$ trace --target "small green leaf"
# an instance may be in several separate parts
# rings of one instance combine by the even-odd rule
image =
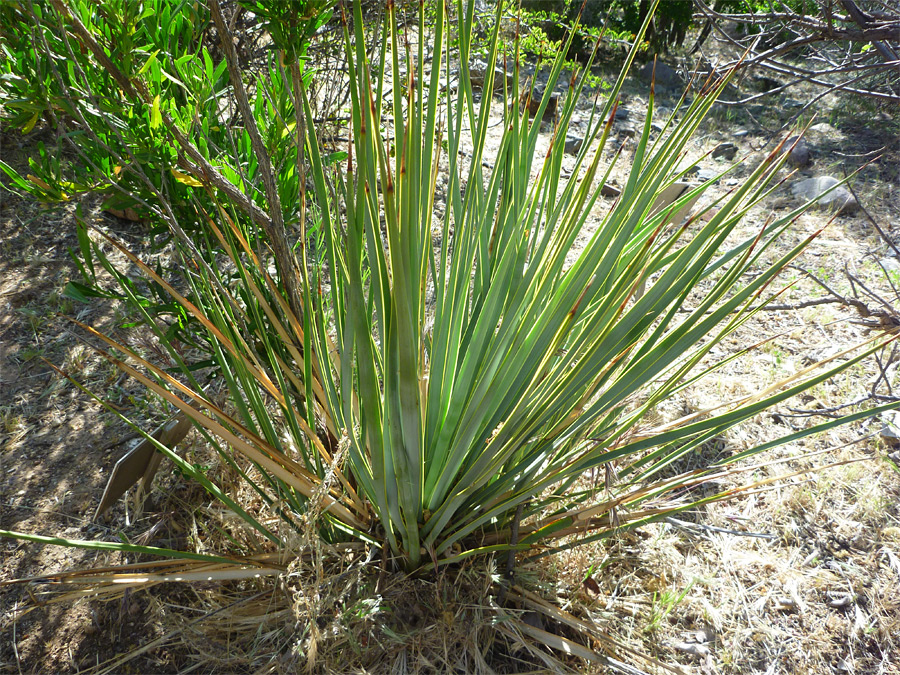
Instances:
[[[164,70],[160,69],[161,75],[183,89],[186,93],[190,94],[192,93],[188,87],[180,80],[170,74]]]
[[[90,271],[92,279],[96,277],[96,272],[93,263],[93,258],[90,240],[83,220],[78,219],[77,224],[76,231],[82,258],[87,267]]]
[[[158,49],[153,52],[138,72],[138,76],[144,74],[149,67],[156,61],[156,57],[160,50]]]
[[[326,166],[330,166],[343,161],[347,159],[348,155],[348,151],[337,151],[324,156],[323,159],[323,164]]]
[[[96,288],[77,282],[69,281],[65,287],[63,293],[64,296],[79,302],[85,303],[89,302],[90,298],[115,298],[121,296],[99,290]]]
[[[204,60],[205,71],[207,78],[210,82],[214,82],[214,66],[211,58],[207,49],[204,47],[202,51],[203,60]]]
[[[8,176],[19,188],[31,193],[34,187],[29,182],[22,178],[20,174],[7,164],[0,159],[0,170]]]
[[[160,126],[162,121],[160,107],[160,95],[157,95],[154,99],[152,104],[151,113],[151,121],[150,123],[151,129],[156,129]]]
[[[39,116],[39,112],[37,110],[33,115],[23,127],[22,132],[23,134],[27,134],[32,131],[38,120]]]

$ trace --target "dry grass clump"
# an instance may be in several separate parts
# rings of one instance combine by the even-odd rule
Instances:
[[[732,501],[708,504],[697,510],[602,542],[567,552],[539,571],[542,579],[574,613],[589,617],[617,638],[670,664],[712,673],[783,672],[900,673],[897,656],[900,645],[900,528],[900,485],[897,468],[869,438],[858,443],[841,448],[815,447],[826,452],[812,456],[799,454],[779,467],[760,468],[759,474],[813,469],[827,458],[834,461],[867,459],[792,478]]]
[[[272,585],[236,584],[227,587],[191,588],[195,598],[189,605],[209,608],[199,619],[174,602],[155,601],[152,613],[169,627],[169,646],[190,657],[190,666],[209,672],[293,673],[300,671],[323,673],[423,673],[446,672],[473,673],[517,673],[539,669],[543,661],[496,629],[501,613],[491,599],[491,588],[496,576],[483,564],[444,568],[432,575],[412,577],[388,569],[393,561],[372,559],[361,551],[320,550],[319,571],[309,558],[294,565],[273,589]],[[162,647],[160,640],[140,650]],[[524,613],[511,609],[510,614],[516,617]]]
[[[403,572],[399,562],[357,542],[332,545],[322,542],[313,526],[307,532],[295,533],[289,548],[268,554],[269,565],[285,567],[282,576],[224,583],[220,581],[155,584],[151,593],[112,592],[105,595],[105,603],[93,602],[95,615],[120,620],[125,616],[143,625],[140,646],[97,663],[91,671],[99,674],[131,671],[147,667],[220,673],[357,673],[404,672],[516,673],[542,669],[544,662],[563,663],[517,633],[507,625],[527,613],[519,602],[502,609],[496,603],[498,575],[492,558],[478,558],[464,565],[451,565],[410,577]],[[159,476],[157,500],[144,506],[152,511],[157,522],[150,535],[157,544],[186,546],[192,541],[197,550],[226,549],[238,542],[245,548],[255,536],[245,523],[223,509],[209,507],[197,483],[174,472]],[[269,508],[239,478],[237,467],[253,476],[253,466],[228,467],[209,446],[195,442],[185,449],[192,462],[206,464],[217,482],[232,489],[246,507],[264,522]],[[55,587],[55,600],[72,600],[68,587]],[[130,503],[125,510],[135,523],[144,519]],[[579,661],[569,658],[566,667],[576,671]],[[264,542],[257,541],[264,556]]]

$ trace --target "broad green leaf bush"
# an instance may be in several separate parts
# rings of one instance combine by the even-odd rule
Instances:
[[[621,194],[612,204],[601,201],[601,190],[622,152],[606,152],[618,97],[637,50],[632,49],[617,80],[591,113],[588,133],[568,178],[562,173],[565,133],[586,79],[576,72],[556,113],[549,150],[537,152],[541,119],[564,69],[562,50],[536,112],[520,111],[519,52],[503,54],[513,76],[499,101],[474,89],[469,74],[474,3],[435,4],[432,24],[403,25],[388,1],[378,52],[370,59],[362,4],[339,7],[345,38],[350,124],[345,156],[331,162],[316,133],[301,53],[277,35],[267,68],[252,76],[242,72],[218,0],[208,7],[222,44],[222,61],[197,43],[198,58],[173,63],[152,41],[150,31],[112,29],[92,6],[56,3],[53,11],[27,19],[85,64],[57,82],[84,137],[116,144],[107,164],[132,173],[145,202],[172,231],[184,276],[148,265],[107,232],[80,232],[86,266],[98,265],[123,278],[107,251],[111,244],[197,326],[208,353],[201,369],[172,346],[164,325],[143,314],[178,368],[157,362],[84,326],[105,357],[191,420],[254,498],[245,502],[165,445],[157,448],[237,518],[222,550],[180,551],[108,542],[72,541],[1,532],[35,541],[169,556],[169,573],[189,580],[197,570],[220,579],[282,574],[311,533],[324,542],[354,541],[381,548],[408,571],[421,571],[508,550],[537,558],[700,504],[673,491],[738,472],[737,460],[888,409],[895,403],[804,429],[684,474],[666,469],[741,423],[855,365],[893,338],[876,337],[760,391],[669,422],[655,421],[654,408],[686,387],[710,380],[735,356],[715,360],[713,351],[781,292],[777,277],[810,241],[787,247],[781,240],[805,205],[741,236],[744,216],[768,194],[783,157],[776,150],[731,190],[684,224],[669,220],[707,187],[699,186],[659,211],[657,197],[683,175],[683,152],[727,81],[691,91],[660,133],[653,130],[653,93]],[[183,174],[178,192],[142,182],[149,165]],[[137,39],[142,40],[130,67],[110,59]],[[599,222],[583,251],[572,247],[590,217]],[[93,117],[94,85],[115,101]],[[499,145],[488,157],[486,139],[496,120],[502,121]],[[596,469],[607,475],[605,490],[595,490],[582,479]],[[497,11],[489,63],[501,58]],[[154,140],[154,155],[132,135],[130,123]],[[240,114],[217,118],[225,94]],[[295,216],[300,234],[294,247],[284,233]],[[481,91],[494,90],[490,67]],[[728,499],[736,488],[701,500]],[[322,247],[311,251],[314,229]]]
[[[211,15],[203,4],[190,2],[116,0],[98,6],[94,3],[3,2],[0,6],[0,33],[5,57],[0,65],[0,101],[6,114],[5,124],[28,134],[40,120],[48,122],[62,138],[58,148],[40,147],[40,158],[31,160],[31,173],[23,179],[1,162],[0,166],[19,189],[46,201],[68,201],[90,192],[105,195],[104,209],[132,210],[155,226],[174,218],[188,232],[196,225],[195,199],[207,210],[214,208],[192,171],[198,162],[209,162],[250,199],[261,204],[257,163],[253,159],[248,137],[235,122],[238,114],[228,101],[229,76],[211,41]],[[254,64],[267,75],[264,87],[255,98],[251,112],[277,169],[277,181],[286,223],[297,223],[299,184],[295,153],[286,119],[290,119],[289,89],[271,62]],[[264,24],[290,26],[281,37],[296,45],[290,56],[302,66],[309,37],[331,17],[330,3],[265,3]],[[93,44],[80,42],[60,30],[71,17],[82,23]],[[196,139],[197,158],[185,157],[172,133],[183,139]],[[60,150],[75,151],[75,161],[61,161]],[[261,12],[254,2],[246,5]]]

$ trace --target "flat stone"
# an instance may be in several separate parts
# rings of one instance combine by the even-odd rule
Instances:
[[[538,113],[544,94],[543,90],[536,88],[529,97],[528,92],[524,92],[521,102],[523,109],[526,104],[530,115],[534,116]],[[556,114],[560,96],[556,93],[552,93],[548,101],[542,117],[544,121],[552,120]]]
[[[638,73],[641,80],[648,83],[653,82],[657,85],[667,87],[672,87],[679,86],[683,84],[682,80],[675,69],[662,62],[656,61],[654,74],[654,62],[651,61],[645,64]]]
[[[818,176],[798,182],[791,188],[791,192],[794,197],[799,197],[807,201],[815,201],[815,206],[820,209],[832,211],[843,214],[848,214],[857,210],[859,206],[856,200],[847,188],[842,185],[835,188],[841,181],[831,176]],[[829,190],[828,194],[821,194]]]
[[[600,191],[602,196],[614,198],[617,197],[621,194],[622,190],[618,187],[610,183],[604,183],[601,187]]]
[[[716,146],[712,152],[712,157],[716,159],[721,158],[730,161],[736,156],[738,149],[736,144],[729,142],[725,142]]]
[[[651,122],[651,128],[657,131],[662,131],[672,115],[672,111],[670,109],[663,107],[657,107],[653,114],[653,118]]]
[[[653,205],[650,210],[649,217],[652,217],[667,209],[682,197],[686,193],[696,187],[694,184],[679,181],[667,186],[663,191],[659,193]],[[699,196],[695,196],[686,203],[676,212],[670,213],[667,222],[679,225],[688,217]]]

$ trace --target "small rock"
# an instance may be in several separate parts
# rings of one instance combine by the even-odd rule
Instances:
[[[889,412],[878,417],[882,423],[882,427],[879,433],[879,435],[886,445],[893,447],[900,445],[900,413],[894,412]]]
[[[629,122],[617,128],[619,134],[625,137],[633,137],[637,132],[635,125]]]
[[[703,183],[708,182],[715,179],[719,176],[719,171],[713,169],[707,168],[701,168],[695,173],[697,181]]]
[[[488,66],[486,62],[481,60],[474,60],[469,67],[469,73],[471,84],[476,88],[483,88],[486,79]],[[503,68],[495,65],[494,72],[494,78],[493,85],[494,89],[502,89],[505,77],[507,81],[507,84],[511,86],[513,82],[513,72],[504,72]]]
[[[673,642],[672,647],[677,651],[695,656],[703,657],[707,656],[711,653],[710,648],[703,644],[684,642]]]
[[[544,119],[551,119],[555,117],[559,106],[560,95],[555,93],[551,95],[551,96],[544,114]]]
[[[605,197],[618,197],[622,192],[621,188],[609,183],[604,183],[600,189],[601,195]]]
[[[827,603],[830,607],[838,609],[848,607],[856,603],[856,598],[855,594],[844,592],[827,592],[829,599]]]
[[[792,136],[786,140],[781,153],[788,153],[787,163],[796,168],[802,168],[808,166],[811,162],[811,155],[809,147],[805,139],[798,136]]]
[[[520,101],[523,109],[527,106],[530,116],[536,115],[540,107],[544,94],[543,90],[535,89],[529,98],[529,92],[524,92],[521,97]],[[542,118],[544,120],[551,120],[555,115],[558,107],[559,95],[553,92],[549,99]]]
[[[733,137],[737,138],[741,138],[747,136],[749,132],[748,131],[747,129],[736,129],[732,134]]]
[[[775,598],[774,605],[774,609],[777,611],[783,611],[790,612],[798,609],[798,605],[794,599],[784,596],[779,596]]]
[[[780,87],[781,83],[776,80],[772,78],[763,76],[756,79],[756,84],[759,90],[765,92],[771,91]]]
[[[675,182],[668,186],[658,194],[654,203],[649,212],[649,217],[652,217],[667,209],[682,197],[686,193],[693,189],[695,185],[685,182]],[[670,213],[667,222],[679,225],[688,217],[698,197],[699,196],[695,196],[684,205],[676,212]]]
[[[682,80],[675,69],[662,62],[658,61],[655,64],[655,74],[654,71],[654,62],[649,62],[644,65],[639,72],[639,76],[641,80],[648,83],[655,82],[656,85],[666,87],[675,87],[683,84]]]
[[[734,143],[726,142],[716,146],[712,152],[712,157],[717,159],[719,158],[723,158],[729,161],[733,159],[737,155],[738,147]]]
[[[858,203],[848,189],[843,186],[834,188],[842,181],[830,176],[820,176],[801,181],[795,184],[791,190],[793,196],[802,198],[807,201],[815,201],[817,207],[821,209],[835,211],[842,214],[848,214],[858,210]],[[827,190],[831,191],[823,195]]]
[[[887,257],[879,259],[879,263],[887,272],[896,273],[900,273],[900,261],[895,257]]]
[[[810,127],[809,131],[825,135],[832,135],[838,132],[833,126],[826,122],[820,122]]]
[[[569,136],[565,140],[564,153],[572,155],[577,155],[580,151],[584,140],[583,137]]]
[[[616,108],[615,115],[615,120],[622,121],[626,120],[629,116],[629,112],[627,108],[621,106]]]
[[[487,63],[481,60],[474,60],[469,66],[469,74],[470,80],[473,86],[479,87],[483,85],[486,76],[487,68]]]
[[[651,128],[654,130],[659,132],[663,130],[668,123],[673,114],[673,111],[664,107],[657,107],[653,114],[653,117],[651,121]]]

